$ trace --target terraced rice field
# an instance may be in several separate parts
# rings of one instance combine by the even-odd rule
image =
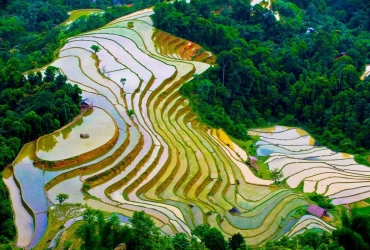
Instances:
[[[42,137],[37,140],[37,146],[36,153],[38,158],[50,161],[59,161],[89,152],[102,146],[112,140],[116,132],[117,128],[115,123],[111,116],[103,110],[98,108],[88,111],[72,125],[48,135]],[[87,140],[81,140],[80,135],[82,133],[88,133],[91,139]],[[69,146],[73,144],[73,148]]]
[[[309,136],[306,132],[293,128],[277,126],[269,129],[257,129],[249,132],[250,134],[260,136],[260,140],[256,143],[258,144],[257,154],[261,156],[270,156],[267,162],[270,169],[281,169],[284,174],[284,178],[286,182],[290,187],[295,188],[303,181],[303,192],[316,192],[328,196],[333,199],[332,203],[336,205],[356,202],[364,199],[370,197],[370,168],[356,163],[353,156],[345,153],[335,152],[325,147],[314,146],[314,139]]]
[[[297,227],[302,230],[309,225],[330,230],[330,226],[317,218],[308,218],[303,226],[291,222],[290,217],[296,210],[309,205],[303,197],[288,190],[271,187],[272,181],[257,178],[245,163],[247,156],[244,150],[232,142],[222,130],[214,130],[199,122],[188,106],[188,102],[179,93],[179,88],[195,74],[200,74],[209,68],[214,61],[214,56],[195,44],[159,31],[152,27],[149,16],[153,13],[152,9],[146,9],[118,19],[100,29],[70,38],[59,53],[59,58],[51,64],[59,68],[68,78],[70,82],[79,85],[83,91],[83,98],[93,98],[95,107],[93,113],[60,131],[26,145],[13,164],[13,172],[7,176],[6,183],[11,191],[18,233],[17,246],[28,248],[36,247],[45,232],[48,220],[47,211],[55,202],[56,194],[68,193],[70,203],[80,203],[108,212],[115,212],[130,217],[134,211],[142,210],[152,217],[157,226],[170,236],[180,231],[189,234],[196,225],[207,223],[220,229],[226,236],[239,232],[246,237],[250,245],[258,245],[269,239],[274,239]],[[312,139],[306,134],[302,136],[288,132],[282,137],[273,137],[278,132],[288,130],[284,128],[276,128],[269,131],[254,131],[264,139],[262,146],[284,142],[279,154],[271,158],[271,162],[284,156],[288,160],[299,154],[290,146],[299,147],[311,157],[322,157],[328,154],[316,153],[312,146],[302,147],[302,144],[312,145]],[[84,141],[80,141],[78,134],[83,131],[89,132],[92,136]],[[241,215],[230,214],[229,210],[235,206],[241,211]],[[94,43],[102,49],[95,54],[90,48]],[[133,28],[128,28],[128,21],[133,22]],[[127,78],[123,86],[120,78]],[[286,164],[280,159],[281,169]],[[347,168],[339,164],[337,168]],[[290,152],[289,158],[283,155]],[[356,175],[349,171],[347,175]],[[334,158],[333,162],[342,160]]]

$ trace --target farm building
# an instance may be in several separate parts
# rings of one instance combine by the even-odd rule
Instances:
[[[307,210],[307,212],[320,218],[322,218],[322,217],[327,215],[327,211],[323,208],[317,206],[313,204],[310,204]]]
[[[259,160],[257,158],[253,156],[249,156],[249,159],[250,163],[254,164]]]
[[[80,136],[80,138],[88,138],[91,136],[87,133],[81,133]]]
[[[93,107],[93,105],[94,101],[92,99],[88,98],[84,99],[80,102],[80,108],[83,109],[92,109]]]
[[[231,213],[235,213],[239,215],[241,215],[241,211],[235,207],[234,207],[228,211]]]

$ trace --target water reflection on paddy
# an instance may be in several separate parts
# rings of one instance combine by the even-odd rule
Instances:
[[[94,164],[111,155],[118,149],[127,137],[127,135],[125,132],[126,126],[125,122],[120,114],[121,111],[118,112],[116,108],[124,108],[118,105],[116,107],[111,104],[105,97],[91,93],[83,93],[83,98],[90,98],[94,100],[102,108],[110,114],[114,119],[119,129],[119,137],[117,142],[111,150],[105,154],[91,161],[71,168],[46,171],[44,174],[44,183],[48,182],[57,176],[73,169],[82,167]]]
[[[38,148],[37,157],[47,160],[58,160],[65,159],[79,155],[95,149],[105,144],[113,137],[115,130],[114,122],[110,116],[102,109],[95,108],[94,110],[89,111],[73,125],[69,126],[62,130],[42,137],[38,141]],[[89,133],[90,138],[83,139],[79,138],[81,133]]]
[[[22,195],[23,199],[31,209],[35,213],[41,212],[45,212],[47,209],[47,201],[44,194],[43,185],[43,171],[33,165],[33,161],[35,158],[35,142],[30,143],[26,144],[22,150],[19,154],[14,163],[14,174],[21,187]]]
[[[34,227],[34,222],[32,217],[30,213],[26,209],[23,205],[20,192],[16,184],[13,176],[10,170],[11,175],[9,176],[3,175],[4,179],[4,182],[8,188],[10,192],[10,196],[12,201],[12,205],[14,213],[14,217],[15,223],[17,227],[17,234],[16,245],[20,247],[24,247],[28,245],[32,238]]]

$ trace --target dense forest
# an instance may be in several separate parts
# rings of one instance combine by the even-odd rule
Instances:
[[[300,126],[308,130],[320,143],[344,152],[361,153],[370,150],[370,79],[359,80],[366,64],[370,62],[370,2],[366,0],[319,0],[293,1],[281,0],[273,1],[272,8],[280,13],[281,20],[277,21],[273,12],[259,5],[251,6],[248,0],[197,0],[187,4],[181,1],[176,1],[172,4],[161,3],[156,5],[153,19],[155,26],[175,35],[197,42],[217,55],[217,66],[183,86],[182,93],[191,99],[194,107],[204,122],[215,127],[223,127],[228,133],[240,138],[245,138],[247,128],[278,123],[283,125]]]
[[[171,237],[161,234],[151,218],[143,212],[134,212],[133,216],[130,220],[131,226],[120,226],[120,221],[117,215],[112,215],[106,220],[101,211],[88,209],[83,213],[83,220],[76,232],[73,239],[69,239],[63,243],[64,249],[68,249],[78,239],[83,240],[80,249],[93,250],[113,249],[117,246],[122,243],[126,244],[127,249],[142,250],[208,250],[244,250],[251,249],[248,245],[248,240],[245,240],[239,232],[226,240],[223,235],[218,229],[210,227],[206,225],[199,225],[192,230],[192,238],[189,239],[185,234],[177,234]],[[356,215],[350,219],[344,212],[343,221],[343,228],[334,231],[332,235],[325,233],[310,231],[292,238],[282,237],[280,240],[270,241],[257,249],[263,250],[298,249],[311,250],[315,249],[324,250],[352,249],[357,250],[364,250],[369,249],[370,240],[369,236],[370,226],[370,215]]]
[[[77,1],[65,0],[30,0],[26,1],[16,0],[4,0],[0,2],[0,67],[3,67],[11,58],[17,58],[21,61],[18,70],[22,72],[41,67],[51,62],[55,57],[55,53],[65,38],[90,30],[100,27],[113,20],[124,15],[146,7],[151,6],[157,1],[142,0],[126,1],[97,0],[93,1],[89,0],[81,0]],[[82,8],[99,8],[104,10],[103,14],[99,15],[83,16],[68,26],[64,26],[58,25],[68,18],[68,11]],[[131,8],[127,7],[122,3],[135,3]]]
[[[43,135],[54,131],[69,122],[80,113],[78,105],[81,100],[81,91],[77,85],[66,84],[67,78],[59,72],[57,68],[50,66],[45,70],[43,77],[41,72],[31,73],[25,78],[17,69],[20,63],[17,59],[7,61],[7,65],[0,71],[0,122],[1,126],[0,135],[0,166],[4,167],[5,165],[13,160],[24,143],[34,140]]]

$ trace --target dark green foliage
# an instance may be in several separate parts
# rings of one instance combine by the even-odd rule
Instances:
[[[278,168],[274,169],[271,169],[270,175],[271,179],[273,179],[275,184],[278,184],[280,180],[284,177],[284,175],[281,169],[277,169]]]
[[[368,215],[355,215],[352,219],[351,228],[356,232],[361,235],[363,239],[366,243],[370,244],[370,215],[366,214]]]
[[[364,154],[366,155],[355,155],[354,159],[355,159],[356,162],[363,165],[370,166],[370,155],[368,154]]]
[[[136,236],[134,240],[133,240],[135,247],[135,249],[150,249],[156,241],[160,234],[153,221],[150,217],[146,215],[144,211],[139,211],[141,212],[135,212],[133,216],[130,220],[133,226],[132,229],[132,233]]]
[[[108,219],[104,219],[102,212],[98,210],[87,209],[83,215],[83,219],[84,223],[77,229],[76,236],[83,241],[81,249],[98,250],[109,249],[113,249],[122,243],[126,244],[127,249],[144,250],[148,250],[152,249],[159,250],[161,249],[166,250],[174,249],[169,238],[161,235],[158,228],[155,225],[152,219],[143,212],[134,212],[133,216],[130,220],[132,224],[132,227],[125,226],[121,227],[119,218],[116,214],[112,214]],[[189,244],[189,239],[185,238],[187,241]]]
[[[65,200],[69,199],[69,195],[64,193],[61,193],[56,196],[56,200],[58,200],[59,204],[62,204]]]
[[[183,233],[179,233],[181,234],[176,234],[173,238],[172,243],[175,250],[183,250],[187,249],[190,245],[190,243],[188,237]]]
[[[66,83],[67,78],[64,75],[60,74],[58,69],[54,67],[48,67],[43,78],[40,72],[30,74],[25,78],[16,66],[20,63],[16,58],[8,61],[7,65],[0,69],[0,78],[2,75],[2,80],[0,83],[0,107],[5,107],[2,113],[0,110],[0,122],[1,126],[0,133],[0,169],[2,169],[13,160],[24,143],[34,140],[45,134],[50,133],[71,121],[76,116],[80,113],[78,105],[81,100],[80,96],[81,92],[77,85],[73,85]]]
[[[8,198],[9,198],[9,194],[7,189],[3,181],[3,177],[1,171],[0,173],[0,222],[1,220],[0,227],[0,243],[6,243],[14,239],[16,231],[13,222],[13,215],[11,203]]]
[[[370,215],[358,214],[350,218],[345,212],[342,216],[342,223],[343,227],[338,229],[333,232],[332,238],[338,242],[342,246],[346,249],[369,249],[370,239]]]
[[[333,234],[333,238],[337,239],[339,244],[345,248],[346,249],[362,250],[366,250],[369,249],[369,245],[363,239],[360,234],[348,228],[344,227],[342,228],[334,231]]]
[[[214,228],[210,228],[209,226],[205,225],[201,225],[196,227],[196,228],[192,230],[192,234],[200,238],[202,242],[204,242],[206,247],[211,250],[226,250],[227,248],[227,243],[223,235],[218,229]]]
[[[304,127],[322,144],[334,149],[354,153],[362,153],[370,149],[370,105],[370,78],[364,81],[358,80],[370,55],[370,8],[362,8],[369,5],[369,1],[364,0],[342,1],[298,1],[280,0],[273,4],[273,8],[279,10],[283,21],[276,21],[271,12],[258,5],[250,8],[249,1],[238,0],[228,1],[219,1],[197,0],[188,4],[176,1],[172,4],[160,3],[156,5],[153,19],[155,26],[166,31],[198,43],[217,54],[217,65],[188,83],[182,86],[181,93],[190,99],[193,107],[204,122],[216,128],[222,127],[230,134],[239,138],[245,138],[247,128],[258,126],[267,126],[271,123]],[[221,10],[220,14],[214,14],[203,10]],[[313,27],[317,32],[307,32],[308,27]],[[345,56],[335,58],[341,52],[346,52]],[[248,15],[252,9],[254,15]]]
[[[290,238],[284,236],[280,239],[272,242],[268,242],[260,249],[266,250],[289,249],[304,249],[311,250],[315,249],[322,250],[326,249],[339,250],[343,250],[337,242],[333,237],[325,232],[320,232],[320,233],[313,231],[308,231],[303,234]]]
[[[310,199],[315,202],[316,202],[318,206],[323,208],[326,209],[331,209],[335,207],[333,206],[335,205],[331,204],[331,199],[330,199],[326,197],[321,194],[314,193],[310,195],[309,194],[309,199]]]
[[[342,221],[342,226],[345,227],[350,228],[351,226],[351,220],[346,212],[343,212],[341,219]]]
[[[98,28],[117,18],[140,9],[151,6],[155,1],[144,1],[138,0],[130,1],[135,4],[130,8],[126,6],[112,5],[123,1],[99,0],[94,1],[88,0],[73,1],[69,0],[55,0],[51,1],[33,0],[14,0],[12,1],[0,2],[0,6],[3,5],[0,9],[0,67],[12,58],[16,58],[20,59],[18,70],[22,72],[31,69],[41,67],[54,59],[54,52],[60,45],[64,38],[90,30]],[[104,13],[100,15],[83,16],[68,26],[58,25],[68,18],[67,11],[81,8],[85,9],[92,8],[99,8],[104,9]]]
[[[130,220],[133,227],[121,227],[118,217],[113,213],[108,219],[104,219],[100,211],[88,209],[83,213],[84,223],[77,231],[77,236],[83,240],[82,249],[112,249],[120,243],[125,243],[128,249],[163,250],[161,249],[176,250],[188,250],[192,249],[207,250],[219,249],[244,250],[251,249],[246,244],[244,239],[239,233],[235,234],[226,242],[221,232],[215,228],[211,228],[207,225],[200,225],[192,230],[193,238],[189,239],[185,234],[177,234],[172,238],[160,234],[152,219],[143,212],[134,212],[133,216]],[[291,249],[301,249],[336,250],[353,249],[364,250],[369,249],[368,241],[370,240],[370,215],[363,216],[356,216],[351,219],[348,218],[348,227],[339,228],[331,235],[323,231],[311,230],[291,238],[284,236],[278,240],[268,242],[257,249],[264,250]],[[197,242],[197,238],[201,240],[201,242]],[[343,225],[347,225],[343,220]]]
[[[228,243],[228,247],[233,250],[237,250],[242,244],[245,244],[245,241],[243,237],[240,233],[237,233],[233,235],[231,236],[233,237],[229,238]]]

